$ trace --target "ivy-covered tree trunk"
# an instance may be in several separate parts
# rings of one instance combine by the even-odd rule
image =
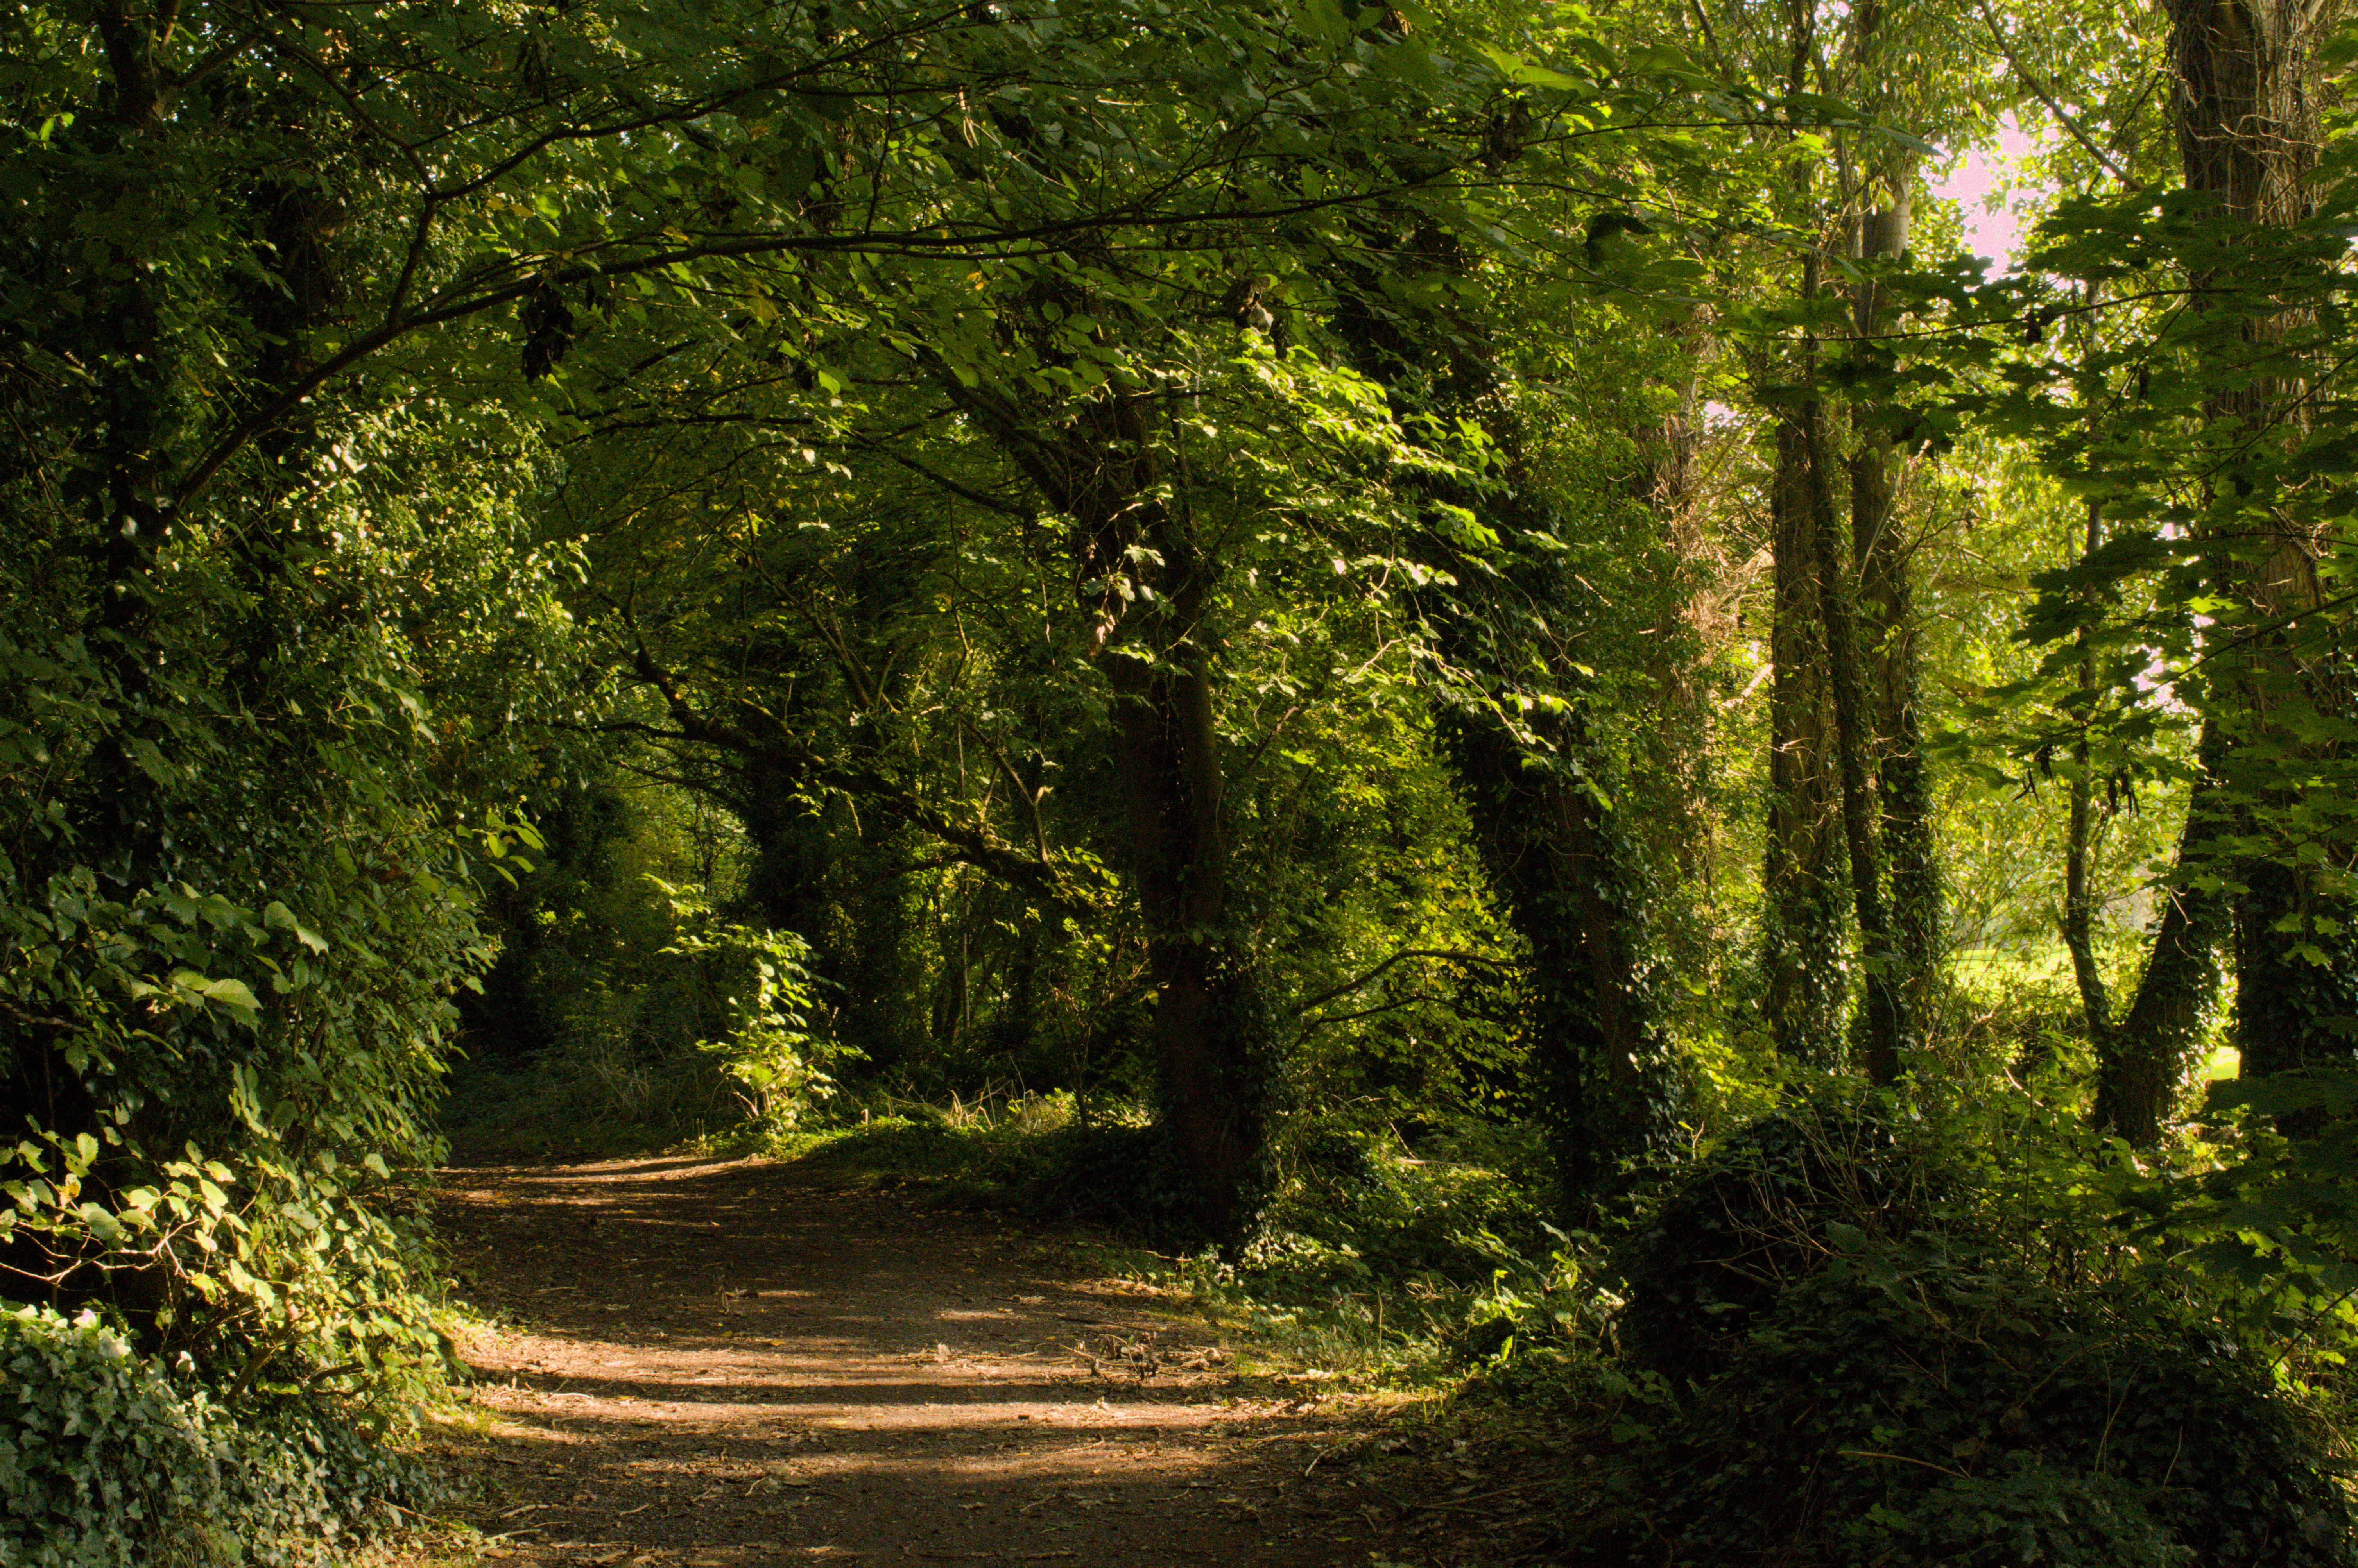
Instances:
[[[1819,534],[1824,523],[1811,474],[1811,438],[1804,421],[1815,413],[1787,405],[1777,409],[1775,467],[1770,495],[1772,571],[1768,785],[1763,936],[1764,1004],[1772,1042],[1781,1058],[1824,1069],[1842,1062],[1846,1004],[1844,854],[1840,818],[1840,790],[1820,574]]]
[[[2234,858],[2231,929],[2237,977],[2236,1033],[2245,1073],[2259,1075],[2351,1053],[2358,1002],[2358,940],[2350,930],[2358,902],[2299,849],[2303,806],[2297,761],[2340,746],[2313,733],[2348,713],[2354,690],[2345,654],[2301,646],[2303,615],[2328,597],[2320,567],[2334,540],[2246,507],[2222,534],[2216,565],[2223,596],[2240,601],[2254,630],[2226,645],[2211,701],[2223,719],[2223,766],[2237,804],[2239,837],[2276,843]],[[2314,52],[2322,32],[2323,9],[2294,0],[2170,1],[2180,146],[2189,189],[2212,193],[2233,220],[2278,227],[2301,222],[2316,209],[2313,178],[2321,142]],[[2207,416],[2244,434],[2244,448],[2266,451],[2305,420],[2299,385],[2250,378],[2212,398]],[[2257,317],[2242,324],[2246,340],[2264,341],[2283,330],[2283,321]],[[2223,496],[2236,488],[2232,473],[2218,481]]]
[[[1938,984],[1943,908],[1920,707],[1920,669],[1913,562],[1899,526],[1898,481],[1906,460],[1874,418],[1861,419],[1851,470],[1852,527],[1872,739],[1870,761],[1880,810],[1879,842],[1888,871],[1891,991],[1897,1047],[1903,1050],[1920,1036]],[[1887,206],[1867,211],[1861,221],[1860,257],[1868,263],[1898,260],[1909,244],[1913,159],[1902,157],[1886,176],[1891,193]],[[1885,290],[1870,281],[1855,289],[1855,327],[1861,337],[1872,340],[1887,329],[1891,317]]]
[[[1833,712],[1833,739],[1844,839],[1850,873],[1851,900],[1859,932],[1864,974],[1862,1017],[1866,1067],[1872,1082],[1890,1085],[1900,1073],[1900,1022],[1894,953],[1883,889],[1879,827],[1867,759],[1871,740],[1850,559],[1842,544],[1822,416],[1813,401],[1804,406],[1804,433],[1811,445],[1810,469],[1819,516],[1814,535],[1825,645],[1827,679]]]
[[[1449,749],[1469,804],[1478,846],[1493,883],[1504,896],[1511,925],[1530,947],[1528,1037],[1538,1083],[1539,1117],[1569,1216],[1586,1215],[1610,1188],[1622,1161],[1656,1147],[1675,1121],[1675,1082],[1660,1056],[1643,984],[1642,891],[1630,885],[1632,856],[1586,768],[1593,755],[1576,718],[1550,727],[1551,751],[1540,755],[1492,717],[1467,714],[1451,719]]]
[[[1457,546],[1436,537],[1430,545],[1455,582],[1422,590],[1442,661],[1469,680],[1479,695],[1444,701],[1440,725],[1486,871],[1530,957],[1521,979],[1530,1011],[1522,1035],[1532,1057],[1534,1115],[1546,1140],[1566,1217],[1587,1219],[1626,1162],[1658,1149],[1675,1130],[1682,1085],[1660,1037],[1649,996],[1642,856],[1618,825],[1609,767],[1581,713],[1588,682],[1563,636],[1586,590],[1546,548],[1510,563],[1506,576],[1458,558]],[[1557,522],[1524,458],[1525,443],[1500,393],[1503,378],[1479,326],[1452,319],[1442,333],[1454,353],[1409,339],[1375,269],[1362,266],[1336,323],[1364,373],[1390,389],[1395,410],[1476,418],[1506,460],[1503,480],[1482,488],[1426,478],[1415,481],[1435,503],[1470,511],[1499,539],[1556,538]],[[1675,416],[1648,439],[1642,475],[1631,479],[1632,497],[1667,517],[1685,503],[1689,437]],[[1488,704],[1535,685],[1565,706],[1526,714],[1521,734]],[[1463,265],[1451,242],[1427,232],[1405,250],[1448,268]]]

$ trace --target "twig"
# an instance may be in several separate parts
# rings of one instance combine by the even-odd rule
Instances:
[[[1412,1509],[1426,1511],[1433,1511],[1462,1507],[1518,1492],[1528,1490],[1549,1483],[1541,1479],[1509,1485],[1488,1491],[1436,1503],[1417,1503],[1407,1506]]]
[[[1961,1473],[1929,1462],[1902,1455],[1869,1451],[1837,1451],[1841,1456],[1882,1459],[1914,1465],[1962,1480],[1970,1478]]]

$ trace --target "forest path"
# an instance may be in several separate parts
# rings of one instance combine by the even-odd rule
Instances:
[[[884,1193],[833,1190],[790,1163],[665,1158],[565,1166],[451,1169],[440,1215],[469,1295],[518,1325],[481,1334],[467,1348],[485,1422],[452,1459],[488,1482],[469,1514],[493,1540],[481,1556],[518,1564],[635,1564],[705,1568],[777,1563],[1038,1563],[1108,1568],[1213,1563],[1367,1568],[1405,1507],[1318,1462],[1351,1440],[1371,1411],[1306,1385],[1238,1377],[1213,1335],[1148,1286],[1076,1276],[1059,1249],[988,1217],[923,1210]]]

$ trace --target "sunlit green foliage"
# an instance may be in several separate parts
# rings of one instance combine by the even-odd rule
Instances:
[[[2320,1383],[2347,1346],[2346,1097],[2331,1071],[2260,1080],[2186,1121],[2197,1075],[2347,1065],[2356,960],[2342,126],[2299,221],[2256,221],[2175,186],[2161,20],[2116,6],[1184,5],[1152,1],[265,8],[22,5],[1,20],[0,640],[0,1296],[42,1379],[19,1427],[88,1382],[189,1453],[108,1541],[100,1434],[0,1474],[12,1515],[75,1515],[60,1563],[206,1551],[188,1516],[250,1484],[263,1537],[332,1516],[371,1473],[341,1448],[287,1481],[270,1433],[400,1433],[447,1371],[426,1202],[445,1123],[481,1149],[605,1148],[689,1136],[968,1179],[969,1191],[1153,1241],[1207,1303],[1367,1368],[1555,1368],[1584,1400],[1684,1423],[1639,1456],[1694,1481],[1747,1422],[1794,1417],[1828,1357],[1874,1384],[1898,1354],[1973,1344],[1979,1412],[1952,1431],[1929,1400],[1812,1432],[1917,1467],[1786,1521],[1842,1562],[1885,1549],[2164,1563],[2197,1538],[2150,1424],[2087,1453],[2085,1414],[2131,1357],[2158,1358],[2194,1427],[2279,1454],[2310,1514],[2316,1460],[2261,1379],[2187,1363],[2196,1311]],[[1691,1390],[1614,1359],[1659,1285],[1597,1234],[1664,1222],[1802,1094],[1844,1094],[1862,1069],[1964,1173],[1883,1232],[1824,1215]],[[1944,212],[1906,220],[1935,161],[2016,115],[2056,190],[2031,267],[1991,282]],[[2068,1411],[2045,1458],[1995,1460],[2017,1361],[2039,1355]],[[2139,1120],[2116,1105],[2134,1002],[2182,978]],[[1775,1467],[1713,1493],[1731,1541],[1774,1513]],[[2014,1226],[2068,1240],[2073,1268],[2047,1269]]]

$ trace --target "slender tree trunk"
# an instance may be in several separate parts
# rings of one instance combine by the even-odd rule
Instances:
[[[2090,880],[2093,831],[2093,786],[2084,771],[2086,750],[2080,749],[2082,771],[2071,781],[2067,834],[2064,900],[2061,929],[2082,1002],[2085,1032],[2102,1064],[2110,1054],[2111,1010],[2109,992],[2100,968],[2093,938],[2095,895]]]
[[[1889,870],[1892,984],[1896,1035],[1902,1047],[1918,1040],[1938,985],[1943,910],[1920,708],[1920,663],[1912,562],[1897,524],[1898,480],[1905,459],[1871,419],[1862,421],[1852,465],[1852,534],[1859,580],[1858,605],[1870,697],[1871,759],[1881,811],[1879,838]],[[1861,225],[1861,258],[1868,263],[1898,259],[1909,246],[1913,159],[1901,159],[1886,176],[1891,193],[1889,206],[1867,212]],[[1888,328],[1890,312],[1885,289],[1870,281],[1855,291],[1855,327],[1861,338],[1873,339]]]
[[[2217,948],[2227,929],[2229,907],[2223,895],[2186,881],[2164,888],[2168,902],[2155,928],[2151,951],[2136,996],[2102,1059],[2092,1122],[2138,1147],[2156,1143],[2180,1091],[2221,982]],[[2217,833],[2215,766],[2222,748],[2215,725],[2206,722],[2198,750],[2204,770],[2192,792],[2177,856],[2181,870],[2201,864]]]
[[[1764,1003],[1773,1042],[1780,1058],[1823,1068],[1838,1067],[1844,1056],[1844,841],[1839,830],[1840,794],[1824,636],[1819,535],[1824,524],[1810,472],[1812,444],[1802,408],[1782,407],[1776,416],[1776,464],[1771,499],[1773,571],[1772,591],[1769,786],[1764,881]]]
[[[2098,1059],[2100,1076],[2113,1058],[2111,997],[2098,964],[2093,935],[2098,899],[2091,880],[2095,825],[2093,779],[2089,775],[2090,752],[2085,735],[2087,717],[2082,713],[2082,736],[2075,748],[2075,772],[2071,784],[2061,932],[2082,1002],[2085,1032]],[[2094,655],[2083,631],[2078,671],[2078,688],[2091,700],[2097,686]],[[2102,505],[2092,498],[2088,503],[2082,558],[2096,552],[2103,541]]]
[[[1763,955],[1764,1006],[1779,1056],[1821,1068],[1839,1067],[1846,1055],[1843,1020],[1847,1001],[1841,787],[1825,635],[1827,583],[1821,569],[1828,511],[1818,495],[1816,404],[1776,406],[1776,458],[1771,493],[1773,578],[1772,592],[1769,790],[1764,891]],[[1817,9],[1809,0],[1788,0],[1786,90],[1795,96],[1808,90],[1817,57]],[[1797,158],[1791,173],[1797,210],[1816,221],[1812,162]],[[1804,287],[1813,293],[1816,262],[1810,260]],[[1815,373],[1809,363],[1800,378],[1805,384]]]

